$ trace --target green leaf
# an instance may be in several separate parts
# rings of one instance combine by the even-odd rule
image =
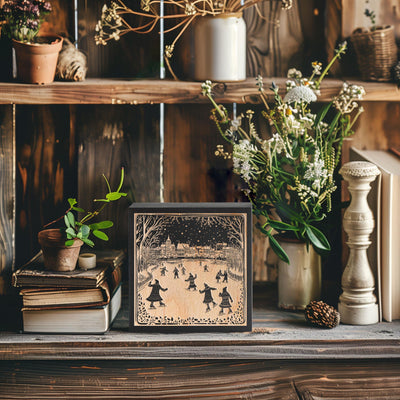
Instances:
[[[269,242],[272,249],[275,253],[280,259],[288,264],[290,264],[290,261],[288,256],[286,253],[275,238],[271,235],[268,235],[269,238]]]
[[[72,210],[79,212],[85,212],[85,210],[81,208],[77,207],[72,207]]]
[[[93,233],[93,235],[102,240],[107,241],[109,240],[109,237],[103,232],[99,230],[94,230]]]
[[[267,224],[271,226],[273,228],[279,231],[285,230],[286,231],[299,231],[299,228],[295,226],[291,225],[281,221],[273,220],[269,219]]]
[[[66,221],[66,224],[67,226],[71,226],[71,227],[75,228],[75,218],[73,213],[72,212],[68,212],[66,215],[67,219],[69,223],[68,225]]]
[[[76,237],[76,233],[72,227],[70,227],[66,229],[65,232],[73,238],[74,237]]]
[[[106,194],[106,199],[110,201],[114,201],[118,200],[122,197],[122,193],[115,192],[111,192]]]
[[[77,200],[74,198],[68,198],[68,202],[70,206],[71,207],[73,207],[76,203],[77,205]]]
[[[320,122],[324,119],[332,104],[332,102],[330,102],[319,111],[315,120],[314,125],[315,127],[319,125]]]
[[[313,245],[317,248],[321,250],[330,251],[331,249],[330,245],[326,237],[325,236],[321,231],[314,227],[310,225],[306,225],[305,228],[306,235],[307,235]]]
[[[86,244],[91,247],[94,247],[94,242],[87,238],[82,238],[81,240]]]
[[[84,224],[80,227],[79,232],[81,232],[82,236],[82,238],[87,238],[89,236],[90,232],[90,227],[86,225],[85,226]]]
[[[112,221],[110,221],[106,220],[108,221],[103,221],[89,225],[90,229],[95,230],[102,229],[106,229],[111,227],[114,225]]]
[[[68,240],[64,243],[66,244],[64,245],[68,247],[73,245],[74,244],[74,240]]]
[[[70,228],[70,223],[68,218],[67,215],[64,215],[64,222],[67,228]]]

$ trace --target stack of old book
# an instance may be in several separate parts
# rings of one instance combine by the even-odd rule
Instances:
[[[12,282],[14,286],[20,288],[20,294],[22,298],[22,305],[23,327],[24,332],[49,333],[103,333],[107,331],[119,311],[121,304],[121,291],[122,267],[126,254],[121,250],[96,250],[96,267],[88,270],[82,270],[77,267],[74,271],[68,272],[49,271],[44,269],[42,259],[40,255],[36,257],[27,264],[13,273]]]

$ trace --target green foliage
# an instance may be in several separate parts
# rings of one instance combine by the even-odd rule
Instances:
[[[93,211],[87,211],[77,206],[77,200],[74,198],[68,198],[69,208],[62,217],[45,226],[47,226],[61,219],[64,219],[65,228],[61,228],[65,232],[66,238],[65,245],[69,246],[73,245],[75,239],[79,239],[92,248],[95,243],[89,238],[92,233],[97,238],[104,241],[108,241],[109,239],[108,235],[102,230],[110,228],[114,225],[112,221],[105,220],[89,224],[87,223],[100,214],[107,204],[118,200],[128,194],[121,192],[124,179],[124,170],[122,167],[120,182],[118,188],[114,191],[112,191],[109,183],[104,174],[103,175],[108,191],[106,194],[104,199],[95,199],[93,202],[102,203],[100,207]],[[84,216],[78,221],[72,211],[84,213]]]
[[[293,68],[289,69],[285,96],[281,96],[278,86],[272,83],[271,88],[274,100],[272,105],[264,91],[262,78],[257,76],[257,83],[260,99],[266,108],[260,113],[263,118],[257,119],[253,110],[248,110],[243,114],[231,119],[225,107],[216,103],[212,95],[212,84],[209,80],[202,84],[202,93],[209,98],[214,108],[211,113],[220,134],[232,147],[232,151],[226,151],[222,145],[217,146],[216,155],[233,160],[233,171],[241,177],[247,186],[245,192],[253,205],[253,213],[265,219],[265,223],[256,225],[269,239],[272,248],[281,259],[287,262],[288,258],[275,238],[274,234],[302,241],[314,247],[317,252],[330,251],[329,241],[317,227],[331,210],[331,195],[336,189],[334,178],[334,172],[339,163],[343,139],[353,134],[353,125],[363,110],[358,103],[365,93],[363,87],[344,83],[341,92],[315,113],[309,104],[317,101],[322,80],[327,74],[333,64],[346,50],[346,43],[342,43],[335,52],[335,56],[323,70],[320,62],[312,62],[313,71],[310,77],[303,77],[302,72]],[[267,123],[267,129],[261,130],[270,132],[267,137],[258,132],[256,123]]]

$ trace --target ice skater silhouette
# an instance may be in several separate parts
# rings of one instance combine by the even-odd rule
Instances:
[[[197,278],[197,273],[194,277],[191,272],[190,274],[189,272],[189,278],[184,281],[189,282],[189,287],[186,289],[188,290],[192,289],[197,290],[197,287],[195,283],[195,279]]]
[[[204,283],[204,288],[203,290],[199,290],[199,293],[204,293],[204,297],[203,304],[204,302],[207,306],[206,311],[207,312],[211,310],[210,305],[211,302],[215,308],[216,304],[212,296],[211,290],[216,290],[216,288],[210,287],[208,284]]]
[[[165,274],[167,271],[166,267],[164,265],[161,269],[161,276],[165,276]]]
[[[216,280],[218,284],[222,276],[221,270],[219,270],[216,276]]]
[[[224,314],[224,308],[229,308],[228,314],[233,312],[232,311],[230,302],[233,302],[231,295],[227,292],[227,287],[224,287],[223,290],[219,295],[222,299],[220,305],[219,305],[221,309],[220,310],[219,315]]]
[[[208,266],[206,263],[203,268],[204,268],[204,272],[208,272],[209,270],[208,271]]]
[[[222,275],[223,277],[223,282],[222,280],[223,284],[225,281],[227,284],[228,280],[228,274],[226,270]]]
[[[179,271],[176,266],[173,272],[174,272],[174,279],[178,279],[179,277]]]
[[[150,301],[150,308],[154,309],[156,308],[153,303],[158,301],[160,307],[165,306],[160,295],[160,290],[162,291],[166,291],[169,289],[167,288],[162,288],[157,279],[156,279],[154,284],[150,283],[152,282],[150,281],[148,286],[153,288],[150,294],[150,295],[146,300]]]

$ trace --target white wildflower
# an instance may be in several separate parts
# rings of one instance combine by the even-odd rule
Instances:
[[[317,101],[317,97],[313,91],[313,90],[306,86],[296,86],[288,91],[283,100],[286,103],[291,103],[295,102],[300,103],[304,102],[309,103]]]
[[[202,83],[201,87],[202,91],[202,93],[204,96],[209,95],[211,95],[212,86],[212,82],[210,80],[206,80],[206,81]]]
[[[365,94],[365,90],[362,86],[354,85],[350,85],[345,82],[342,87],[342,89],[338,96],[333,99],[333,103],[336,109],[342,113],[342,114],[346,114],[350,113],[359,106],[356,100],[361,100]]]
[[[296,68],[292,68],[288,70],[287,77],[290,78],[300,79],[302,76],[302,72],[296,69]]]

